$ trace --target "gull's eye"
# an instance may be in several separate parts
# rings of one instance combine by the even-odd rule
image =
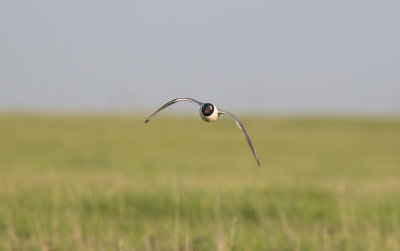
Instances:
[[[213,105],[209,103],[205,103],[202,107],[202,112],[204,116],[210,116],[214,111],[214,107]]]

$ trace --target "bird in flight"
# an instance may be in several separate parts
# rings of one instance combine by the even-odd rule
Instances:
[[[200,115],[203,120],[207,122],[213,122],[217,120],[222,113],[229,116],[235,120],[236,124],[241,130],[246,139],[249,146],[259,166],[260,166],[260,162],[257,155],[253,145],[243,125],[239,119],[235,116],[229,112],[224,111],[220,109],[217,109],[217,107],[210,103],[203,103],[191,98],[176,98],[167,103],[162,106],[146,119],[144,123],[146,124],[159,112],[169,106],[175,103],[182,101],[187,101],[198,104],[200,107]]]

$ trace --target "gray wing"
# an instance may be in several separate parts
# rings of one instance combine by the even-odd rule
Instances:
[[[149,117],[146,119],[144,123],[146,124],[147,123],[159,112],[169,106],[177,102],[182,101],[187,101],[195,103],[199,105],[202,105],[202,103],[193,99],[189,98],[177,98],[165,104],[156,111]]]
[[[261,167],[260,162],[257,155],[253,145],[243,125],[239,119],[237,117],[230,113],[225,111],[219,110],[219,114],[224,114],[229,116],[234,119],[238,127],[240,128],[244,135],[250,148],[251,148],[253,154],[259,166]]]

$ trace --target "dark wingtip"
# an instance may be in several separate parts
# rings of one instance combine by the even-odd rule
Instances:
[[[146,124],[150,121],[148,119],[144,121],[144,124]]]

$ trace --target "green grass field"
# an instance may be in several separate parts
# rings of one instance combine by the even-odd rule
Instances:
[[[221,118],[217,123],[206,123],[196,116],[186,118],[158,116],[147,125],[142,124],[146,116],[66,116],[2,114],[0,118],[0,250],[363,250],[400,250],[400,119],[390,119],[246,118],[242,119],[259,155],[263,168],[259,169],[241,132],[229,118]]]

